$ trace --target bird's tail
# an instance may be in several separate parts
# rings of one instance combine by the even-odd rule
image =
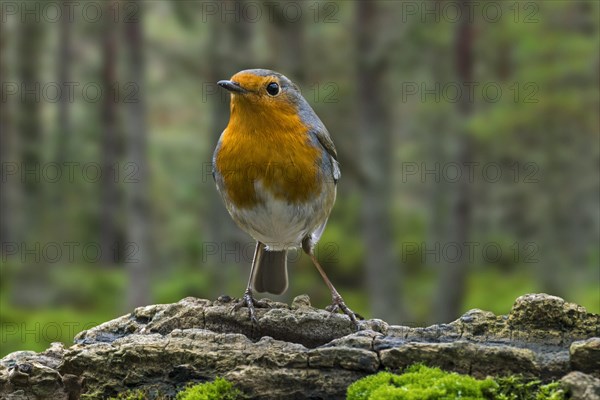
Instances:
[[[268,292],[277,295],[284,293],[288,286],[287,259],[287,250],[275,251],[266,251],[263,246],[260,246],[256,258],[256,263],[253,274],[252,283],[253,288],[258,292]]]

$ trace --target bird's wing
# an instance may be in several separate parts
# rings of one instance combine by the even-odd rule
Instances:
[[[213,179],[216,183],[217,181],[216,172],[216,160],[217,156],[222,144],[222,139],[221,141],[222,133],[221,136],[218,141],[212,157],[212,173]]]
[[[339,164],[337,160],[337,152],[334,144],[327,130],[323,125],[318,129],[314,130],[314,133],[322,147],[324,148],[331,157],[332,168],[334,181],[337,182],[341,176],[341,172],[339,168]]]

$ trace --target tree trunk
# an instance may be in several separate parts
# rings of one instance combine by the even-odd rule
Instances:
[[[401,294],[399,289],[402,267],[394,251],[393,232],[391,221],[392,192],[391,187],[392,132],[388,90],[385,86],[385,77],[387,63],[385,51],[372,56],[375,41],[382,40],[382,35],[377,35],[382,29],[377,11],[377,2],[357,2],[357,49],[360,56],[357,69],[359,134],[362,149],[361,158],[366,177],[363,189],[361,212],[361,231],[365,248],[367,253],[365,262],[368,292],[373,316],[398,323],[406,315],[402,307]]]
[[[114,84],[117,80],[117,25],[112,18],[106,18],[105,29],[103,36],[103,51],[104,63],[102,72],[103,90],[102,121],[103,125],[102,148],[101,212],[100,229],[100,242],[102,253],[102,263],[107,266],[117,262],[118,250],[121,246],[118,240],[118,215],[120,199],[116,171],[119,160],[119,139],[117,117],[117,106],[112,92]],[[105,4],[105,11],[108,16],[115,5],[112,0]]]
[[[135,85],[139,97],[133,99],[127,106],[128,136],[127,151],[128,155],[127,160],[134,168],[135,173],[130,181],[124,182],[128,192],[127,215],[127,242],[124,249],[124,256],[129,278],[128,303],[129,308],[150,303],[150,275],[153,270],[151,248],[151,235],[149,189],[149,170],[147,160],[147,139],[148,131],[146,119],[146,111],[144,83],[145,72],[143,51],[144,43],[142,22],[143,14],[143,3],[139,2],[137,6],[140,11],[137,20],[128,22],[125,26],[125,42],[127,47],[126,52],[128,56],[128,66],[130,77],[128,81]]]
[[[440,243],[440,249],[449,243],[456,244],[460,252],[458,259],[444,259],[445,253],[441,254],[442,263],[438,276],[438,280],[434,314],[436,321],[444,322],[452,320],[459,316],[463,302],[469,261],[468,249],[466,245],[468,241],[472,206],[467,167],[472,160],[472,144],[467,132],[462,132],[457,140],[458,144],[454,160],[461,170],[461,180],[454,185],[455,189],[451,203],[450,217],[447,243]],[[455,41],[455,60],[458,83],[466,87],[465,83],[473,81],[472,71],[473,67],[472,43],[473,39],[473,27],[469,20],[469,12],[470,0],[464,0],[460,3],[461,9],[461,19],[457,26]],[[465,124],[472,111],[472,100],[467,96],[462,96],[457,104],[458,112]]]
[[[303,44],[304,38],[304,31],[303,18],[292,23],[285,16],[283,12],[273,12],[273,22],[269,23],[270,34],[268,36],[271,51],[267,60],[267,64],[280,69],[280,72],[297,83],[303,82],[305,78],[305,67],[303,63],[303,56],[304,48]],[[302,3],[296,3],[301,9],[303,14],[307,13],[309,10],[302,6]]]
[[[59,22],[60,37],[59,44],[58,77],[59,84],[65,88],[65,83],[70,81],[70,72],[72,45],[71,39],[72,35],[71,31],[72,25],[68,17],[68,8],[67,6],[68,0],[63,0],[61,4],[62,16]],[[70,155],[69,148],[72,138],[72,129],[70,121],[70,113],[69,96],[63,94],[59,101],[58,119],[59,135],[55,160],[60,165],[65,162]]]
[[[12,220],[13,205],[12,198],[15,193],[14,176],[8,176],[8,168],[17,167],[11,160],[12,153],[14,150],[14,133],[12,125],[12,115],[13,111],[11,102],[7,101],[4,100],[0,109],[0,167],[2,171],[0,182],[0,246],[3,252],[5,249],[4,244],[13,242],[12,229],[13,225]],[[0,53],[5,54],[8,34],[5,24],[0,24]],[[7,57],[0,57],[0,82],[8,82],[8,68],[6,61]],[[0,95],[2,99],[8,98],[5,85],[0,85]],[[4,259],[5,254],[0,254]],[[6,16],[0,15],[1,18]]]
[[[28,235],[35,231],[35,227],[39,220],[43,202],[41,190],[41,166],[42,158],[41,154],[43,137],[42,132],[41,111],[42,93],[39,68],[40,64],[39,60],[44,40],[44,24],[35,21],[31,18],[27,18],[20,26],[18,50],[18,64],[20,92],[17,127],[19,142],[21,162],[19,166],[20,170],[25,173],[25,178],[21,182],[24,192],[24,199],[26,206],[22,208],[29,211],[23,217],[21,228],[23,236]]]
[[[60,3],[62,15],[58,23],[59,33],[59,51],[57,63],[57,82],[64,91],[60,97],[58,103],[58,112],[57,131],[52,133],[55,144],[54,161],[60,166],[64,166],[66,162],[71,161],[72,128],[70,117],[71,101],[64,88],[68,87],[71,78],[72,48],[72,29],[73,25],[68,16],[68,0],[64,0]],[[51,226],[51,235],[58,238],[66,238],[68,230],[72,224],[64,223],[69,205],[65,204],[65,200],[68,196],[65,193],[67,189],[62,183],[51,185],[50,192],[49,206],[45,209],[52,210],[50,214],[51,223],[45,226]]]

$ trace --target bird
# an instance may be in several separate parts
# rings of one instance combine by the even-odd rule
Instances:
[[[299,87],[283,74],[267,69],[247,69],[236,73],[228,80],[220,80],[216,84],[230,93],[230,118],[218,141],[212,159],[214,180],[227,210],[235,223],[257,241],[247,286],[242,298],[233,307],[234,311],[246,306],[252,323],[257,323],[255,307],[265,306],[254,299],[254,291],[278,295],[284,293],[288,287],[287,252],[300,247],[310,258],[331,292],[332,303],[327,309],[333,313],[344,312],[356,326],[357,316],[346,304],[329,279],[315,256],[315,247],[322,235],[336,198],[336,187],[341,175],[336,149],[328,130],[302,95]]]

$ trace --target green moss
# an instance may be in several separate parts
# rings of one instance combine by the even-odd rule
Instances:
[[[195,385],[191,385],[178,393],[175,399],[178,400],[238,400],[243,398],[242,393],[233,387],[232,383],[222,378],[217,378],[214,381]],[[150,395],[145,391],[141,390],[131,390],[118,394],[118,397],[112,397],[107,400],[142,400],[155,399],[157,400],[171,398],[173,397],[158,393]],[[99,398],[100,396],[96,395],[92,395],[88,398]]]
[[[565,393],[558,382],[554,382],[544,385],[538,380],[527,380],[520,376],[510,376],[508,377],[496,378],[499,387],[495,394],[494,399],[501,400],[563,400],[566,398]]]
[[[211,382],[195,385],[187,388],[177,394],[176,400],[235,400],[241,398],[241,392],[233,387],[232,383],[222,378],[218,378]]]
[[[366,377],[352,384],[347,391],[347,400],[451,400],[455,399],[474,400],[565,400],[565,394],[557,382],[544,385],[539,381],[529,381],[517,376],[503,378],[479,380],[470,376],[442,371],[438,368],[430,368],[419,364],[408,367],[401,375],[384,372]]]
[[[407,368],[404,373],[400,375],[384,372],[357,381],[348,388],[347,395],[348,400],[381,400],[385,399],[412,400],[446,400],[461,399],[470,400],[485,399],[484,394],[490,393],[499,386],[492,379],[478,380],[466,375],[445,372],[437,368],[431,368],[418,364]]]

